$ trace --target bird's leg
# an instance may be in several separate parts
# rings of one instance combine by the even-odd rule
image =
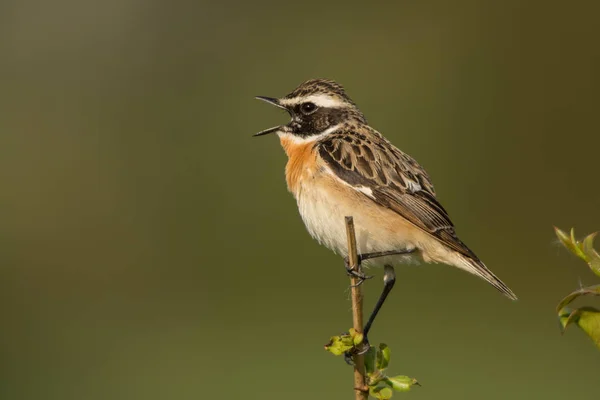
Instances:
[[[392,289],[395,283],[396,278],[394,268],[390,265],[385,265],[384,268],[384,278],[383,276],[384,286],[382,292],[373,310],[368,319],[363,331],[364,338],[363,343],[366,352],[370,347],[368,339],[368,334],[375,319],[377,315],[385,301],[388,295]]]
[[[376,252],[360,254],[358,255],[359,259],[359,263],[360,262],[370,259],[388,256],[391,255],[397,255],[410,254],[416,251],[416,249],[404,249],[402,250],[396,250]]]
[[[383,276],[384,286],[382,292],[363,330],[363,335],[362,348],[360,351],[354,350],[354,352],[347,352],[344,354],[344,358],[347,364],[354,365],[352,360],[353,354],[364,354],[369,350],[370,346],[368,338],[368,334],[375,319],[382,306],[395,283],[395,271],[393,267],[389,265],[385,265],[384,268],[384,278]]]
[[[367,336],[374,321],[378,313],[395,283],[395,273],[394,268],[390,265],[384,265],[384,286],[381,294],[363,330],[363,349],[359,352],[362,354],[369,350],[370,346]],[[394,255],[410,254],[416,251],[416,249],[406,249],[402,250],[396,250],[366,253],[357,256],[359,265],[363,261],[370,259]],[[358,278],[358,283],[351,286],[359,286],[367,279],[371,279],[373,276],[367,276],[357,271],[350,266],[348,257],[344,257],[345,266],[347,273],[349,276]],[[352,353],[348,352],[344,355],[346,363],[352,366]]]

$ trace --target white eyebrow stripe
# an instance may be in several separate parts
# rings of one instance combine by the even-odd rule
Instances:
[[[296,97],[289,99],[281,99],[280,102],[281,104],[286,106],[298,104],[306,102],[311,102],[320,107],[331,108],[340,108],[347,107],[350,105],[343,101],[338,98],[325,94],[315,94],[315,95]]]

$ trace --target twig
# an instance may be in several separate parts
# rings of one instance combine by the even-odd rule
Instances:
[[[353,327],[356,332],[363,332],[363,298],[360,284],[360,278],[353,276],[350,277],[352,287],[351,288],[353,323]],[[353,355],[354,369],[354,378],[355,400],[368,400],[368,388],[366,385],[366,380],[364,360],[364,355],[359,352]],[[354,224],[352,216],[346,216],[345,219],[348,247],[348,261],[350,268],[360,274],[362,271],[358,259],[355,231]]]

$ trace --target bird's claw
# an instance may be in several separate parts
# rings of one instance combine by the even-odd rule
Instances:
[[[345,352],[344,355],[344,361],[349,365],[354,367],[354,363],[353,359],[354,355],[362,355],[368,352],[370,348],[370,344],[366,336],[364,336],[363,340],[360,344],[350,351]]]
[[[351,287],[357,287],[359,286],[366,280],[373,278],[373,276],[368,276],[363,273],[356,270],[352,267],[350,266],[349,262],[348,257],[345,257],[344,260],[345,264],[345,268],[348,276],[352,278],[355,278],[359,281],[355,284],[351,285]]]
[[[344,355],[344,360],[348,366],[354,366],[353,356],[351,352],[345,352]]]

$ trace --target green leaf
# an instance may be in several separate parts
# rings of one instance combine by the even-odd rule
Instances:
[[[580,327],[594,342],[600,350],[600,310],[590,307],[583,307],[575,310],[571,310],[566,307],[561,312],[559,318],[564,331],[569,325],[574,323]]]
[[[382,343],[381,343],[377,351],[377,361],[376,363],[377,369],[382,370],[386,369],[389,364],[391,353],[390,349],[386,344]]]
[[[581,288],[571,293],[561,300],[557,307],[557,311],[560,316],[562,310],[570,303],[579,296],[586,295],[600,296],[600,285],[593,285],[593,286]]]
[[[591,270],[598,276],[600,277],[600,254],[595,250],[593,246],[593,242],[597,234],[598,233],[592,233],[585,238],[582,243],[581,246],[582,251],[585,255],[587,259],[586,261]]]
[[[575,238],[574,229],[575,228],[571,228],[570,235],[570,239],[572,243],[573,243],[575,247],[575,251],[574,253],[585,261],[588,262],[588,260],[585,254],[582,249],[582,244]]]
[[[335,355],[341,355],[353,349],[354,347],[353,337],[350,335],[341,335],[339,336],[335,336],[331,337],[329,342],[325,346],[325,350],[329,351]]]
[[[574,233],[574,229],[571,229],[570,235],[568,235],[560,229],[555,227],[555,233],[562,244],[571,252],[585,261],[593,272],[598,276],[600,276],[600,256],[593,246],[593,242],[597,233],[593,233],[589,235],[581,242],[577,241]]]
[[[358,333],[354,328],[350,328],[348,334],[341,335],[337,336],[332,336],[329,342],[324,346],[326,350],[336,355],[340,355],[352,350],[357,346],[361,344],[363,340],[364,336],[362,333]]]
[[[374,373],[375,369],[376,359],[376,355],[377,351],[374,347],[370,347],[368,351],[365,353],[364,358],[365,366],[367,374],[370,375]]]
[[[421,386],[416,379],[405,376],[400,375],[393,377],[389,377],[385,379],[385,383],[397,391],[410,391],[411,387],[416,385]]]
[[[583,307],[578,310],[579,317],[578,322],[579,327],[591,338],[600,350],[600,310],[590,307]]]
[[[554,227],[556,236],[557,236],[561,243],[570,251],[577,256],[579,251],[576,240],[574,240],[574,232],[572,228],[571,232],[571,236],[568,235],[563,231],[556,227]]]
[[[370,395],[378,399],[385,400],[389,399],[391,398],[393,394],[392,390],[388,387],[384,386],[376,386],[378,387],[373,387],[369,389],[369,391]]]
[[[380,382],[384,381],[387,377],[383,372],[379,370],[375,370],[375,371],[367,375],[367,382],[366,382],[369,387],[376,387]]]

